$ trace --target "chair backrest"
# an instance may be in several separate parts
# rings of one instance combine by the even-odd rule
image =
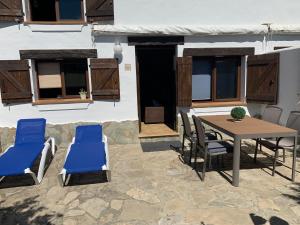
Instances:
[[[300,133],[300,111],[291,111],[287,121],[286,127],[293,129],[298,131],[298,136]]]
[[[95,143],[102,142],[102,126],[100,125],[88,125],[84,126],[79,126],[76,128],[75,143],[79,144],[80,143]]]
[[[262,120],[264,120],[272,123],[279,124],[280,118],[283,110],[279,107],[275,106],[267,106],[264,111],[262,115]]]
[[[194,114],[192,117],[194,122],[195,128],[197,139],[197,144],[204,148],[205,146],[205,137],[206,137],[204,128],[202,122],[200,118],[195,116]]]
[[[180,111],[181,116],[183,124],[184,129],[183,133],[184,131],[184,135],[191,137],[192,135],[191,125],[188,117],[187,113],[186,113],[182,111]]]
[[[35,144],[42,144],[45,142],[45,138],[46,120],[42,118],[38,119],[22,119],[18,121],[17,126],[15,144],[30,144],[28,143]]]

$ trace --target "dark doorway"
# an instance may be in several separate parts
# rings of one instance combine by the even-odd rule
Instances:
[[[165,124],[174,131],[176,128],[176,107],[175,62],[175,46],[136,46],[137,66],[139,105],[139,118],[141,123],[145,124],[158,123]],[[147,111],[149,116],[149,108],[151,108],[154,107],[159,111],[151,111],[150,116],[154,116],[158,116],[158,121],[155,121],[156,117],[151,123],[147,117]],[[156,112],[158,115],[154,115]]]

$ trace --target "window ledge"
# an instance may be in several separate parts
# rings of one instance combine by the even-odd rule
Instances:
[[[25,24],[23,25],[36,25],[34,24],[39,25],[87,25],[88,23],[84,21],[27,21],[23,23]]]
[[[236,106],[246,106],[247,104],[246,102],[240,101],[232,101],[228,102],[193,102],[192,104],[192,108],[202,108],[215,107],[219,107]]]
[[[83,103],[93,103],[93,100],[89,99],[84,100],[80,99],[48,99],[46,100],[38,100],[32,103],[32,105],[43,105],[60,104],[66,104]]]

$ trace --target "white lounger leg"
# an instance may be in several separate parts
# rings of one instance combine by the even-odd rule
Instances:
[[[66,170],[65,169],[61,169],[63,170],[59,173],[58,178],[59,182],[62,187],[65,185],[66,177]]]
[[[42,150],[41,157],[39,164],[38,172],[37,175],[28,168],[24,170],[25,175],[26,174],[30,174],[34,180],[35,182],[35,184],[39,184],[42,180],[44,175],[45,166],[48,152],[51,146],[51,150],[53,157],[55,153],[55,142],[54,138],[49,138],[45,143],[44,149]],[[51,141],[51,145],[50,143]]]
[[[0,182],[6,177],[4,176],[3,176],[0,178]]]
[[[28,168],[24,170],[24,173],[27,174],[31,175],[31,176],[33,179],[36,185],[40,183],[40,182],[37,178],[34,172],[31,171],[30,168]]]

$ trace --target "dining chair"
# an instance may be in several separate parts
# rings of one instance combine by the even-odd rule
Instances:
[[[182,119],[183,131],[182,142],[182,146],[181,150],[182,150],[181,154],[182,156],[184,155],[185,141],[186,140],[190,142],[190,149],[189,164],[191,164],[191,161],[194,148],[196,140],[196,136],[195,131],[192,131],[192,130],[189,118],[187,113],[181,110],[180,113]],[[206,138],[210,140],[214,140],[218,138],[218,135],[222,140],[222,136],[219,132],[212,130],[207,130],[206,133]]]
[[[205,131],[202,122],[200,118],[194,115],[192,116],[195,126],[196,136],[195,157],[194,168],[196,171],[197,157],[199,152],[203,153],[204,162],[203,160],[202,178],[202,182],[203,180],[204,182],[207,163],[207,159],[209,156],[209,162],[211,162],[211,157],[218,156],[216,157],[222,156],[222,157],[226,154],[232,152],[233,152],[233,145],[222,139],[220,140],[214,139],[216,140],[208,140],[206,137]]]
[[[275,139],[277,140],[267,139],[261,139],[256,142],[254,161],[255,162],[257,161],[257,157],[258,145],[259,144],[269,149],[275,153],[273,161],[273,165],[272,176],[274,176],[275,175],[276,163],[278,156],[278,151],[281,150],[283,151],[283,162],[285,162],[285,149],[294,147],[294,138],[292,137],[287,137],[281,138],[283,137],[279,137]],[[291,111],[286,124],[286,127],[293,129],[298,131],[298,136],[300,132],[300,111]]]
[[[272,106],[270,105],[266,107],[263,113],[261,118],[262,120],[276,124],[280,124],[279,123],[282,113],[282,108],[276,106]]]
[[[262,120],[272,123],[276,124],[280,124],[279,123],[282,113],[282,108],[276,106],[268,105],[265,109],[261,117]],[[262,151],[262,145],[258,141],[262,139],[256,139],[256,144],[260,145],[259,146],[260,151]]]

